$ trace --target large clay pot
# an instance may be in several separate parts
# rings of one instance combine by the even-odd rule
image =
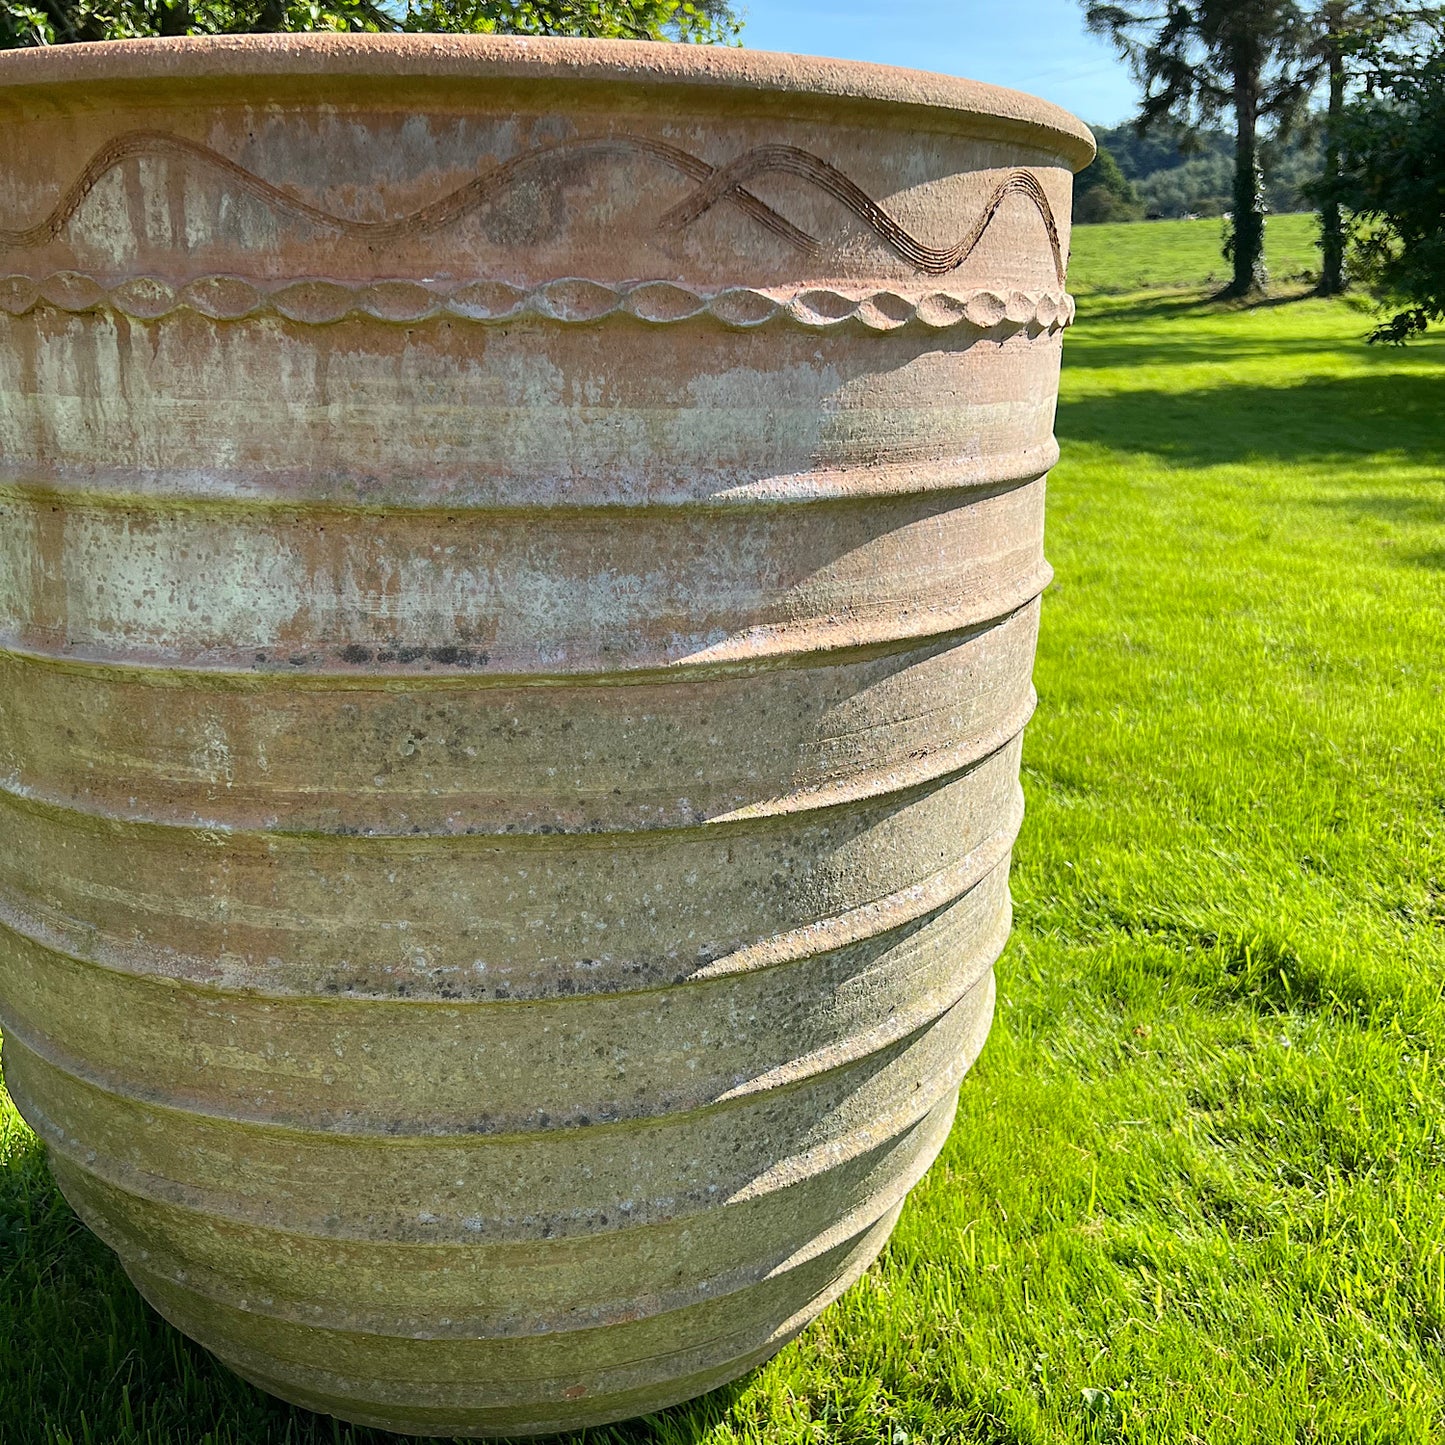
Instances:
[[[296,1403],[397,1430],[457,1434],[542,1431],[643,1413],[719,1385],[771,1355],[867,1267],[948,1131],[960,1080],[985,1038],[1009,912],[1007,864],[1020,819],[1019,735],[1030,710],[1044,499],[1060,353],[1071,175],[1092,153],[1086,130],[1047,104],[982,85],[873,67],[685,47],[546,41],[289,37],[68,47],[0,56],[0,975],[7,1082],[67,1197],[160,1311],[248,1379]]]

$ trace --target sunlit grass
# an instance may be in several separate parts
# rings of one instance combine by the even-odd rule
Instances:
[[[1230,279],[1230,267],[1221,254],[1222,222],[1218,218],[1193,221],[1162,221],[1080,226],[1073,229],[1070,286],[1079,296],[1133,292],[1154,288],[1222,288]],[[1320,261],[1317,218],[1311,214],[1287,214],[1268,218],[1266,225],[1266,261],[1273,282],[1287,286],[1300,284],[1308,277],[1317,277]]]
[[[589,1433],[589,1442],[904,1442],[1423,1445],[1445,1434],[1445,1005],[1445,347],[1365,348],[1368,319],[1344,304],[1314,301],[1223,311],[1192,294],[1086,300],[1069,348],[1058,424],[1065,455],[1052,480],[1049,549],[1058,577],[1048,594],[1024,772],[1029,810],[1014,869],[1018,927],[1000,966],[1000,1014],[941,1161],[915,1195],[881,1264],[795,1344],[740,1387],[642,1424]],[[118,1445],[361,1445],[385,1438],[286,1409],[243,1385],[148,1314],[102,1247],[78,1228],[47,1182],[34,1142],[5,1111],[0,1144],[0,1440]],[[1087,297],[1104,268],[1084,231],[1074,245],[1079,291]]]

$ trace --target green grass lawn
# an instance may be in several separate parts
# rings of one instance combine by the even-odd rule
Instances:
[[[1405,1445],[1445,1436],[1445,454],[1445,345],[1367,349],[1368,317],[1344,304],[1305,301],[1221,311],[1193,295],[1101,296],[1127,275],[1202,282],[1194,259],[1178,276],[1159,275],[1147,249],[1127,258],[1106,236],[1218,237],[1214,222],[1091,229],[1075,240],[1082,315],[1069,341],[1059,424],[1065,454],[1051,485],[1050,552],[1058,577],[1047,596],[1037,677],[1041,703],[1024,752],[1029,814],[1015,861],[1016,931],[1000,967],[1000,1008],[991,1041],[965,1087],[956,1130],[877,1268],[776,1361],[732,1390],[638,1425],[588,1433],[591,1445],[909,1442]],[[0,1112],[0,1441],[115,1445],[363,1445],[386,1438],[282,1407],[243,1385],[147,1313],[103,1248],[80,1229],[47,1182],[39,1151],[12,1114]]]
[[[1179,289],[1200,288],[1221,289],[1230,279],[1230,268],[1221,256],[1222,222],[1217,219],[1080,226],[1073,230],[1069,285],[1078,297],[1131,293],[1153,288]],[[1286,285],[1318,277],[1320,254],[1316,244],[1319,222],[1314,214],[1287,214],[1268,218],[1266,225],[1266,261],[1272,280]]]

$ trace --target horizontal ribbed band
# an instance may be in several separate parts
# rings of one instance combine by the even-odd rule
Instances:
[[[361,1334],[441,1339],[516,1338],[595,1329],[656,1316],[727,1295],[809,1263],[878,1221],[913,1187],[946,1139],[955,1107],[951,1094],[913,1126],[822,1176],[731,1206],[701,1228],[694,1216],[606,1234],[540,1241],[426,1244],[313,1236],[226,1220],[115,1188],[58,1157],[55,1168],[68,1199],[107,1243],[120,1250],[145,1235],[144,1271],[239,1309],[295,1324],[317,1323],[317,1297],[329,1301],[329,1326]],[[358,1280],[368,1264],[385,1270],[386,1288],[379,1294]],[[691,1272],[679,1279],[675,1261],[683,1250],[690,1254]],[[585,1271],[590,1288],[576,1292],[573,1278]]]
[[[1038,608],[1032,604],[982,629],[879,655],[835,656],[831,665],[726,673],[679,688],[675,679],[620,688],[589,679],[507,688],[495,681],[429,688],[425,726],[417,725],[416,694],[383,685],[300,685],[295,674],[211,675],[209,688],[177,687],[171,674],[100,667],[73,671],[31,658],[0,654],[0,688],[11,700],[0,716],[0,793],[22,807],[211,832],[362,836],[590,835],[728,823],[841,805],[930,783],[979,761],[1018,734],[1035,705],[1029,678]],[[72,717],[64,736],[53,728],[59,710]],[[765,731],[754,726],[757,707],[775,722]],[[701,738],[700,753],[682,743]]]
[[[57,860],[38,887],[14,853],[0,870],[5,925],[44,949],[122,972],[275,997],[342,996],[458,1002],[474,999],[522,1000],[664,988],[701,976],[741,972],[854,944],[930,913],[977,882],[1005,855],[1021,818],[1016,741],[969,770],[925,789],[754,823],[618,837],[327,839],[208,834],[120,825],[78,827],[75,815],[0,814],[6,833]],[[637,898],[640,906],[610,906],[618,898]]]
[[[561,512],[690,508],[713,509],[825,504],[874,497],[903,497],[935,493],[1000,491],[1045,476],[1059,461],[1058,441],[1051,437],[1042,443],[979,455],[901,460],[764,475],[740,473],[708,480],[704,489],[685,476],[642,493],[608,493],[604,484],[590,488],[573,476],[551,496],[516,497],[460,473],[442,478],[435,469],[425,475],[398,475],[384,500],[370,500],[341,479],[309,470],[266,468],[248,472],[217,464],[201,473],[179,469],[140,469],[119,464],[102,467],[58,466],[13,458],[0,458],[0,493],[65,505],[143,506],[171,501],[223,516],[228,510],[293,509],[302,504],[323,518],[439,510],[449,516],[525,512],[542,517]]]
[[[365,1136],[297,1131],[130,1101],[55,1069],[17,1042],[12,1097],[36,1132],[73,1166],[130,1195],[251,1225],[310,1237],[436,1245],[540,1242],[638,1229],[768,1197],[861,1158],[911,1128],[954,1091],[986,1035],[994,998],[990,974],[934,1023],[859,1060],[769,1096],[750,1096],[713,1108],[604,1128],[578,1126],[523,1135]]]
[[[136,1104],[203,1112],[213,1118],[356,1136],[423,1132],[426,1136],[523,1134],[571,1127],[622,1128],[644,1119],[730,1106],[850,1065],[924,1027],[971,989],[1004,947],[1010,915],[1002,859],[979,883],[930,917],[846,947],[779,961],[746,977],[716,972],[669,990],[583,996],[525,1004],[485,1001],[439,1004],[330,998],[277,1002],[119,975],[15,943],[1,991],[8,1036],[58,1070]],[[124,1056],[115,1055],[116,1018],[132,1019]],[[747,1018],[751,1026],[732,1034],[712,1021],[720,1014]],[[413,1096],[426,1079],[426,1125]],[[52,1019],[72,1017],[56,1038]],[[376,1036],[369,1050],[354,1041]]]

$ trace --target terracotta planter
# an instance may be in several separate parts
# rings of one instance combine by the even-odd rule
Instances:
[[[1027,715],[1062,326],[1071,174],[1092,152],[1085,130],[1053,107],[991,87],[858,65],[638,44],[352,38],[139,43],[0,55],[0,990],[7,1083],[71,1202],[160,1311],[251,1381],[302,1405],[398,1430],[460,1435],[550,1430],[649,1411],[724,1383],[776,1351],[866,1268],[947,1133],[960,1080],[988,1031],[1019,809],[1018,739]]]

